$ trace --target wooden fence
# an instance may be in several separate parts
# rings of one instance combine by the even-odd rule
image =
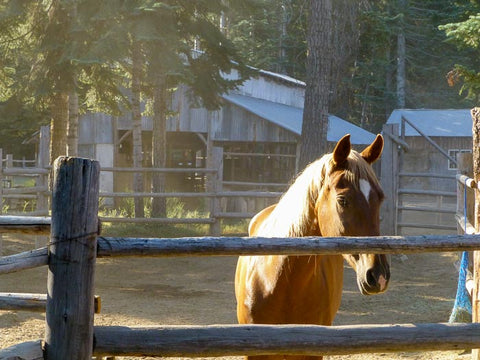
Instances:
[[[293,254],[330,254],[367,252],[378,253],[399,253],[472,250],[480,249],[480,237],[475,235],[423,236],[400,237],[396,236],[336,238],[317,238],[313,237],[281,239],[265,238],[197,238],[159,239],[107,238],[98,236],[98,183],[99,165],[94,161],[75,158],[61,158],[56,161],[52,199],[51,238],[48,247],[6,257],[0,259],[0,274],[43,265],[49,266],[46,307],[46,328],[43,350],[39,341],[1,351],[0,360],[15,356],[22,352],[30,354],[25,359],[90,359],[92,355],[135,356],[176,356],[189,357],[281,354],[314,355],[335,355],[372,352],[420,351],[470,349],[480,346],[480,324],[418,324],[335,326],[297,326],[293,325],[271,326],[219,325],[213,326],[93,327],[95,307],[93,277],[96,256],[181,256]],[[0,228],[12,231],[29,231],[31,227],[44,232],[48,226],[48,218],[31,218],[29,224],[24,225],[5,217]]]
[[[402,131],[402,136],[399,135],[399,128],[397,124],[385,124],[382,133],[385,139],[385,145],[381,160],[382,171],[381,176],[382,187],[387,197],[382,207],[382,213],[381,232],[388,234],[400,234],[411,233],[413,229],[427,229],[438,232],[455,231],[456,227],[453,220],[455,213],[454,203],[456,195],[454,190],[455,180],[455,174],[441,173],[426,169],[425,172],[415,171],[405,171],[405,155],[413,150],[405,140],[405,130]],[[427,136],[421,132],[418,133],[441,154],[449,158],[448,154]],[[419,130],[406,119],[402,118],[402,127],[407,122],[418,131]],[[444,184],[440,188],[439,184]]]
[[[99,197],[107,199],[113,199],[112,203],[119,199],[132,198],[177,198],[181,199],[194,198],[205,198],[207,206],[201,216],[194,218],[189,217],[177,218],[168,217],[158,218],[138,218],[114,216],[100,216],[101,222],[181,224],[205,224],[210,225],[210,234],[221,235],[221,220],[226,219],[244,219],[251,218],[255,213],[278,199],[287,185],[281,184],[222,181],[218,174],[218,169],[200,168],[102,168],[101,171],[107,173],[136,173],[140,172],[146,174],[185,174],[194,172],[206,177],[207,181],[205,191],[193,192],[178,191],[157,193],[153,192],[127,192],[99,191]],[[51,167],[37,160],[15,160],[11,154],[7,154],[4,160],[2,156],[2,149],[0,149],[0,182],[0,214],[38,216],[48,216],[51,193],[48,188],[48,181],[51,171]],[[227,199],[242,199],[242,203],[247,204],[256,199],[262,200],[261,206],[244,206],[242,211],[226,211],[226,205]],[[229,191],[225,189],[232,188],[243,188],[238,191]],[[247,190],[250,189],[273,189],[276,191],[256,190]],[[112,209],[109,205],[106,209]]]

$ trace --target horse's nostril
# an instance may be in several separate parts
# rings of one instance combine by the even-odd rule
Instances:
[[[375,286],[376,282],[377,281],[375,276],[373,270],[371,270],[371,269],[367,271],[366,276],[367,284],[371,286]]]

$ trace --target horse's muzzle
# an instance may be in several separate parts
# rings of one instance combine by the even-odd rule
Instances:
[[[388,264],[387,266],[381,266],[380,269],[370,269],[366,272],[364,277],[357,277],[357,284],[361,293],[364,295],[373,295],[382,293],[387,290],[390,277],[390,272]]]

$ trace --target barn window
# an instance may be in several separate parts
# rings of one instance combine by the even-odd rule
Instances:
[[[448,152],[449,156],[454,159],[458,158],[457,157],[457,154],[462,153],[472,153],[472,150],[470,149],[449,149]],[[448,169],[451,170],[457,170],[457,165],[449,160],[448,161]]]

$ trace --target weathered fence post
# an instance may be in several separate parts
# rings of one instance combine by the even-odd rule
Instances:
[[[473,141],[472,151],[473,161],[473,173],[474,179],[478,184],[480,180],[480,108],[473,108],[471,112],[473,123],[472,129]],[[472,322],[480,322],[480,251],[474,251],[474,287],[472,297]],[[475,221],[474,225],[476,234],[480,234],[480,193],[477,189],[475,192]],[[472,359],[479,360],[480,358],[480,354],[479,349],[474,349],[472,352]]]
[[[217,172],[206,176],[210,177],[209,186],[208,191],[215,193],[215,196],[212,196],[210,202],[210,217],[214,217],[214,222],[210,226],[210,234],[216,236],[221,235],[221,222],[217,215],[221,212],[220,203],[220,199],[217,194],[222,190],[223,170],[223,147],[218,147],[213,146],[208,150],[210,150],[207,155],[208,168],[213,168],[218,170]]]
[[[93,289],[98,228],[99,162],[81,158],[61,157],[55,160],[52,195],[51,237],[49,245],[49,260],[47,286],[47,298],[45,343],[46,359],[50,360],[79,359],[91,359],[93,342],[94,293]]]
[[[398,145],[392,140],[392,136],[398,136],[398,125],[394,124],[386,124],[383,128],[384,140],[385,140],[383,153],[381,159],[381,184],[385,194],[386,194],[386,199],[382,205],[381,218],[381,235],[396,235],[397,223],[396,211],[398,179]]]

